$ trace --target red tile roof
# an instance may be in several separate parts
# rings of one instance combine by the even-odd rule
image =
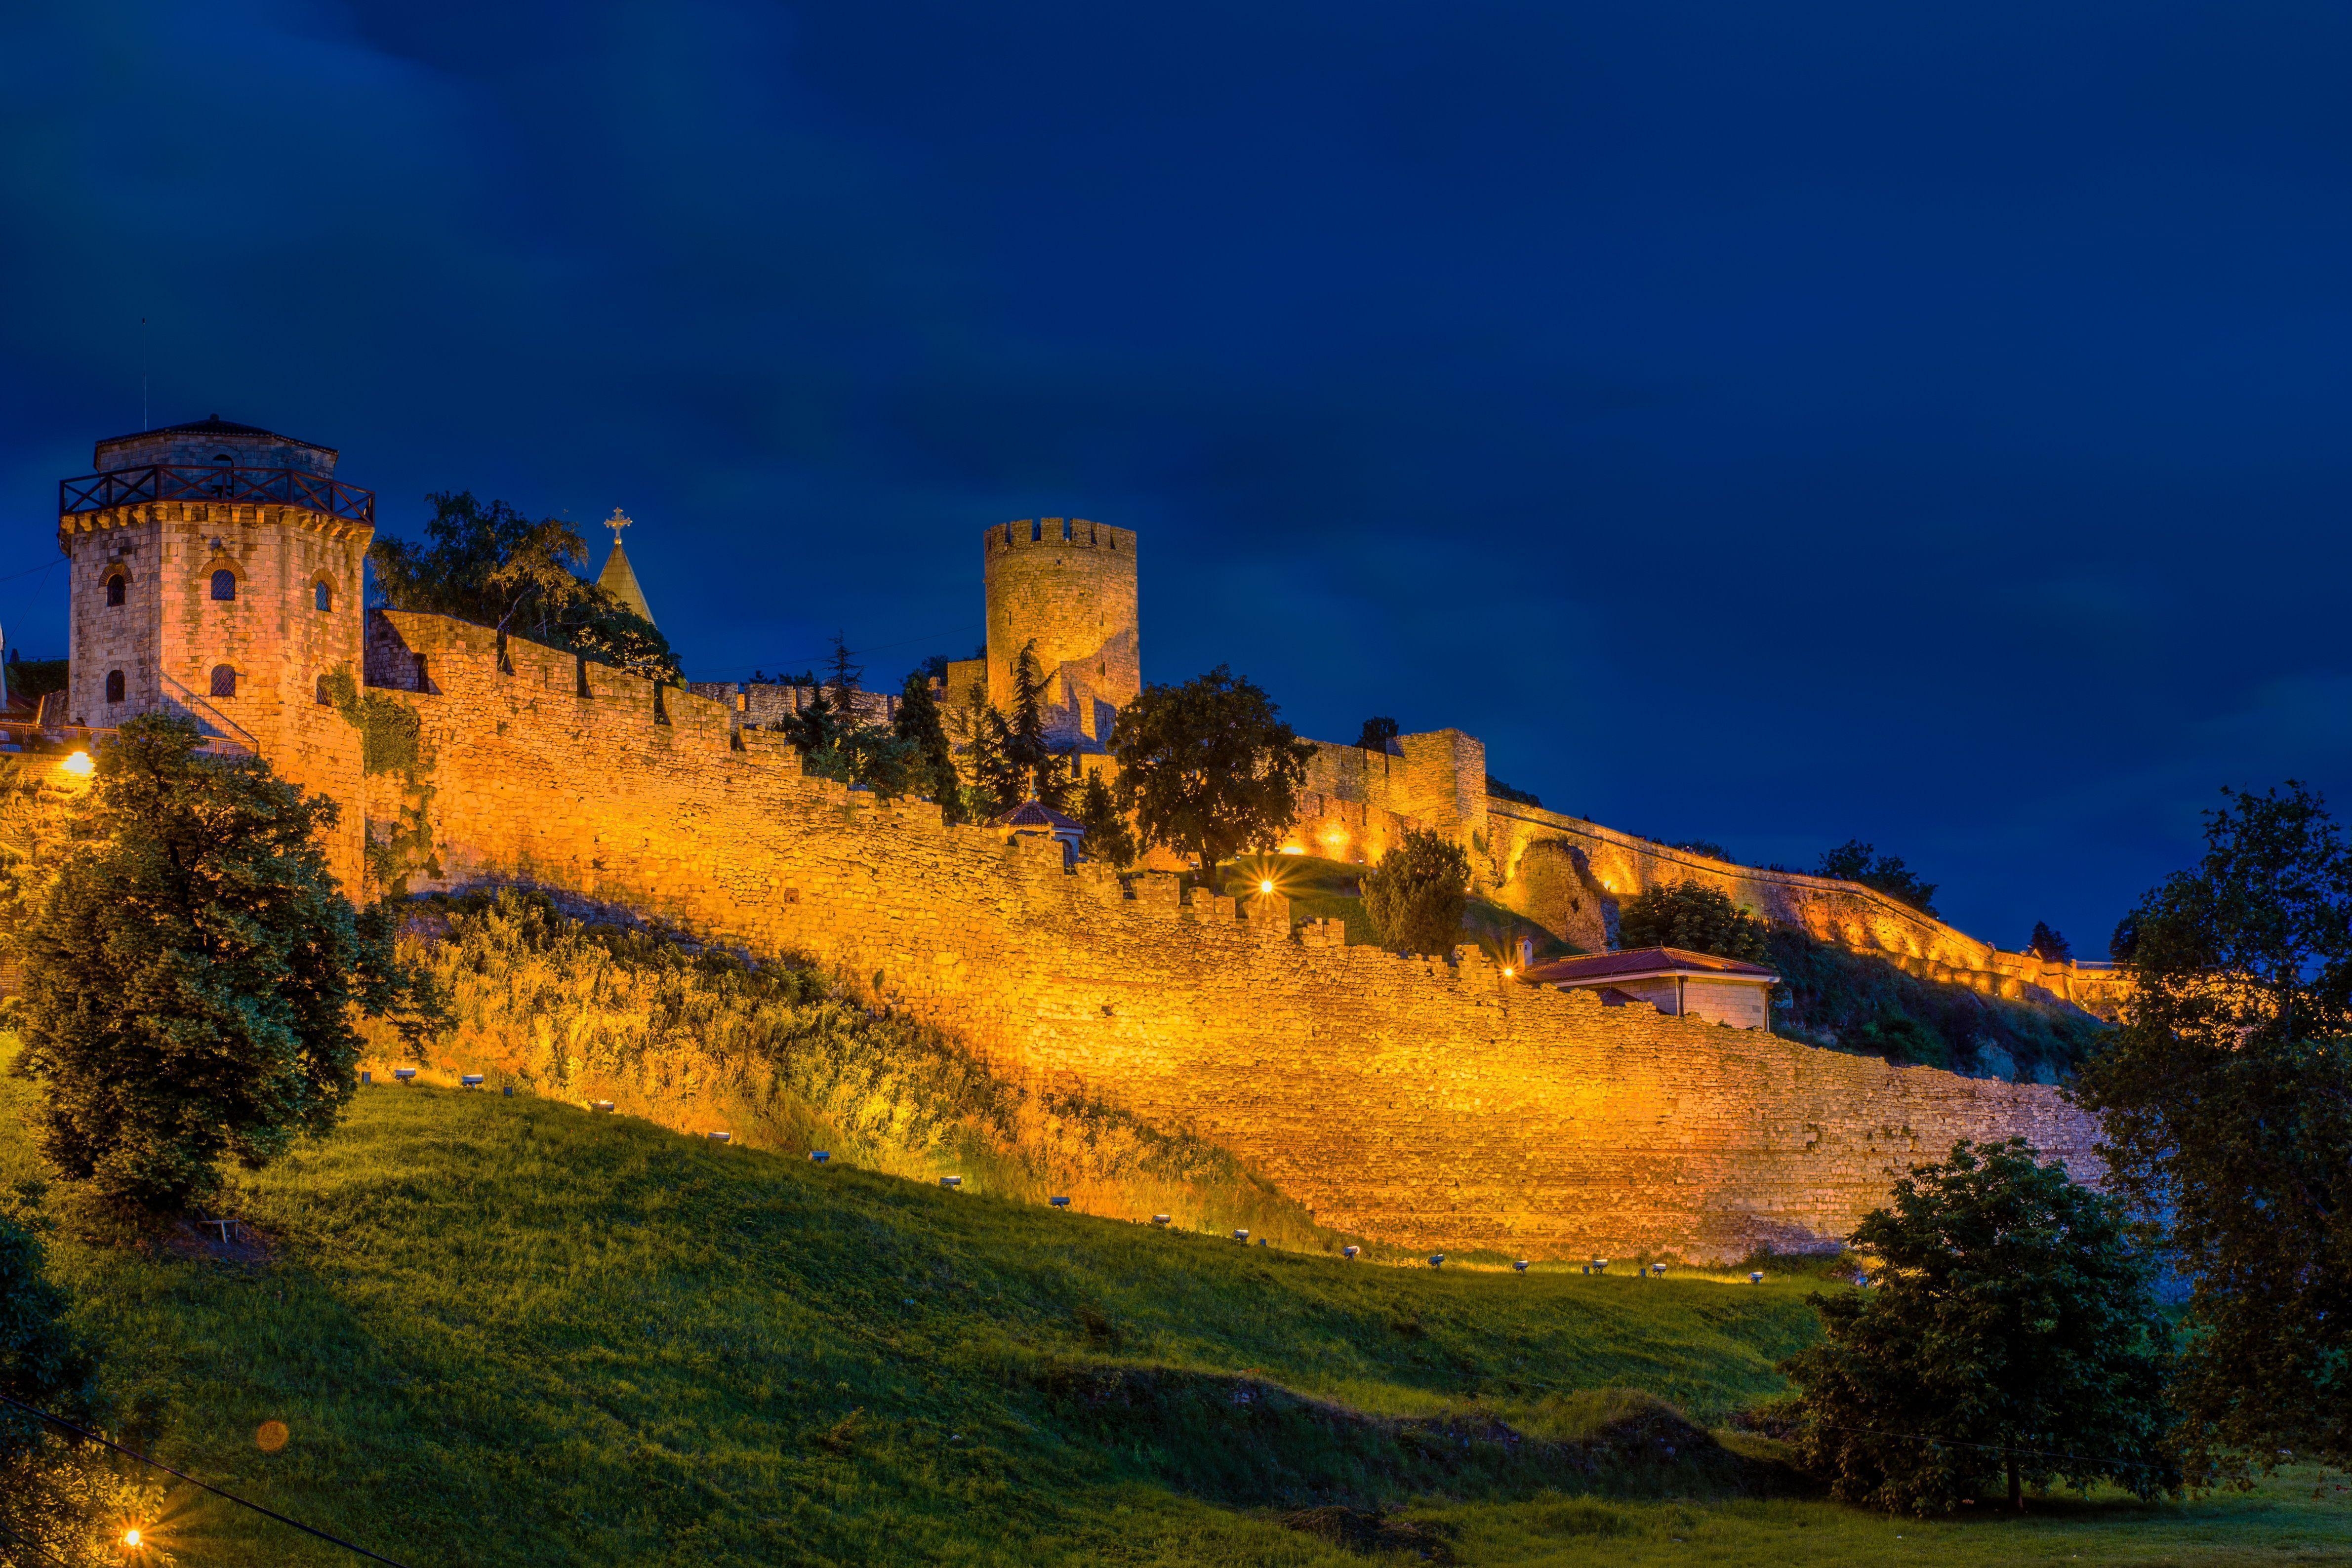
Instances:
[[[1522,977],[1531,984],[1580,987],[1613,981],[1675,975],[1693,976],[1771,984],[1780,979],[1775,971],[1756,964],[1671,947],[1651,947],[1611,953],[1567,957],[1532,966],[1522,972]]]

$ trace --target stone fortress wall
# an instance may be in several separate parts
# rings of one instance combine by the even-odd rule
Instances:
[[[1592,821],[1486,795],[1484,746],[1461,731],[1444,730],[1391,739],[1386,755],[1318,741],[1304,789],[1300,818],[1285,849],[1370,863],[1412,828],[1437,831],[1470,850],[1475,889],[1587,951],[1601,951],[1613,941],[1618,905],[1651,889],[1690,880],[1717,889],[1749,913],[1860,953],[1878,956],[1916,976],[2006,998],[2063,1001],[2111,1020],[2131,988],[2128,975],[2112,964],[2049,960],[2000,949],[1866,886],[1811,875],[1739,865],[1627,834]]]
[[[1822,1247],[1847,1231],[1909,1162],[1943,1155],[1956,1139],[2021,1135],[2082,1168],[2093,1159],[2094,1124],[2047,1088],[1967,1079],[1522,986],[1469,950],[1450,963],[1347,946],[1335,921],[1294,927],[1285,901],[1179,900],[1176,879],[1145,874],[1128,885],[1092,863],[1067,870],[1051,842],[942,824],[936,806],[891,802],[801,775],[796,756],[773,735],[740,730],[731,708],[514,640],[441,617],[374,612],[366,675],[420,717],[418,776],[368,779],[363,810],[379,840],[422,832],[413,887],[524,878],[622,903],[768,952],[803,951],[830,965],[861,993],[957,1030],[1013,1074],[1085,1085],[1157,1123],[1186,1124],[1233,1150],[1332,1225],[1417,1248],[1555,1256],[1660,1254],[1720,1261],[1760,1244]],[[1462,798],[1466,739],[1408,737],[1390,770],[1399,804]]]

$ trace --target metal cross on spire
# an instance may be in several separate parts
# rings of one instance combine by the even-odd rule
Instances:
[[[632,525],[632,520],[617,506],[611,517],[603,525],[613,531],[617,544],[622,530]]]

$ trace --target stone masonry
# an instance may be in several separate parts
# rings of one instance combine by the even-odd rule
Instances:
[[[1348,946],[1328,922],[1295,930],[1284,901],[1179,903],[1173,879],[1143,875],[1129,888],[1093,864],[1066,872],[1058,847],[941,823],[935,806],[877,799],[800,775],[796,757],[772,736],[737,731],[725,705],[671,691],[593,665],[549,650],[509,640],[503,674],[493,632],[439,617],[377,612],[369,640],[369,678],[417,710],[429,777],[434,886],[524,878],[631,905],[769,952],[803,951],[828,964],[856,990],[959,1030],[1015,1075],[1085,1084],[1160,1124],[1188,1125],[1232,1149],[1333,1225],[1415,1247],[1559,1256],[1659,1254],[1722,1260],[1760,1244],[1822,1247],[1845,1233],[1909,1162],[1942,1155],[1957,1139],[2024,1135],[2043,1151],[2091,1169],[2094,1124],[2048,1088],[1960,1078],[1520,985],[1471,952],[1451,964]],[[396,821],[412,799],[396,778],[367,780],[371,821]],[[432,689],[410,690],[420,656]]]

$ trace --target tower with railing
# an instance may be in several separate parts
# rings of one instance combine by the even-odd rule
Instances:
[[[348,885],[357,889],[362,834],[359,734],[331,704],[329,677],[339,670],[361,679],[362,568],[373,525],[373,495],[334,478],[335,450],[215,417],[98,442],[92,473],[59,483],[59,545],[69,559],[70,659],[66,713],[72,723],[106,730],[138,714],[162,710],[193,716],[217,744],[258,752],[284,777],[338,800],[344,810],[331,857]]]

